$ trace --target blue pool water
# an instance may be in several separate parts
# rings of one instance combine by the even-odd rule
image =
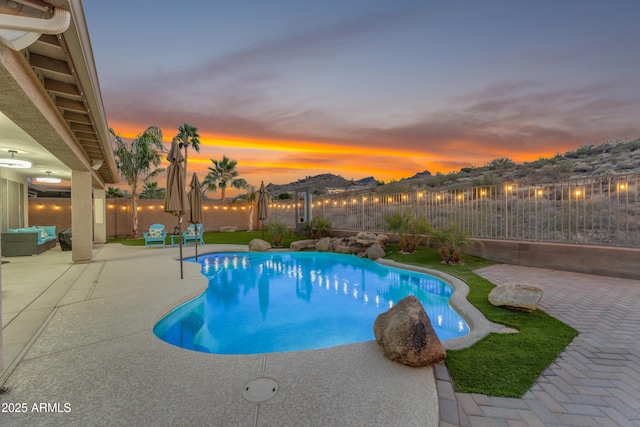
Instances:
[[[373,329],[375,318],[406,296],[414,295],[421,301],[437,334],[442,341],[465,335],[469,332],[468,324],[447,304],[454,289],[440,279],[424,274],[388,267],[372,261],[342,254],[309,252],[271,252],[267,253],[240,252],[236,253],[214,253],[198,257],[203,273],[210,281],[204,293],[174,309],[156,324],[153,331],[160,339],[180,347],[203,352],[221,354],[247,354],[294,351],[323,348],[375,339]]]

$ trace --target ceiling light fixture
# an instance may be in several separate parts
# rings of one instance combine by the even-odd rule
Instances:
[[[16,150],[8,150],[9,153],[11,153],[11,158],[0,158],[0,167],[19,168],[31,168],[31,162],[15,159]]]
[[[47,183],[56,184],[61,182],[61,179],[53,177],[51,177],[51,171],[46,171],[47,176],[45,177],[40,177],[36,178],[36,182]]]

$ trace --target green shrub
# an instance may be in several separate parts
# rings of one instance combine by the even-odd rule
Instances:
[[[415,213],[409,209],[402,210],[396,210],[393,214],[385,216],[386,229],[399,235],[401,250],[406,253],[411,253],[415,252],[417,248],[425,237],[428,239],[428,235],[432,232],[432,227],[424,217],[416,217]]]
[[[327,237],[332,237],[332,223],[328,220],[321,217],[316,217],[309,221],[304,223],[301,228],[302,232],[306,234],[310,238],[315,239]]]
[[[267,231],[271,234],[272,238],[272,243],[271,241],[272,246],[277,247],[282,247],[282,241],[283,237],[289,233],[287,226],[283,223],[276,221],[271,221],[265,225],[267,225]]]
[[[439,250],[441,257],[441,262],[448,264],[454,264],[459,265],[464,263],[461,257],[461,247],[470,246],[473,242],[469,240],[469,236],[458,228],[456,224],[451,224],[444,228],[434,230],[433,234],[440,246]]]
[[[495,159],[485,165],[491,170],[502,169],[505,169],[516,166],[516,164],[512,159],[505,157],[503,158],[499,158]]]

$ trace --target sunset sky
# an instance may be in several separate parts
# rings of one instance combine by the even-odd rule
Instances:
[[[299,0],[175,1],[83,0],[84,7],[109,126],[125,137],[133,137],[152,124],[161,127],[167,144],[184,122],[197,126],[202,143],[199,155],[190,150],[189,167],[203,178],[211,161],[225,155],[238,161],[239,174],[252,185],[287,182],[323,173],[334,173],[353,180],[370,176],[386,181],[408,177],[425,170],[444,173],[506,156],[521,163],[583,146],[618,139],[632,140],[640,137],[640,1],[542,0],[531,1],[495,0],[337,0],[311,1]]]

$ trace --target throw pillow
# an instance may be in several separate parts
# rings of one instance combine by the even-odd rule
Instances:
[[[185,234],[185,235],[190,236],[195,236],[195,232],[194,228],[190,228],[192,227],[188,228]]]
[[[48,235],[46,231],[47,230],[41,229],[40,231],[40,235],[42,239],[44,239],[48,237]]]
[[[162,237],[162,230],[160,229],[150,229],[149,232],[149,236],[155,238]]]

